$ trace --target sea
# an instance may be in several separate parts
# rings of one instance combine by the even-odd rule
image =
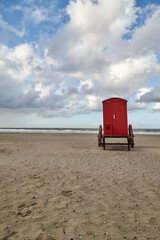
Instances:
[[[98,128],[0,128],[0,133],[70,133],[75,134],[73,133],[86,134],[98,134]],[[160,135],[160,129],[134,129],[134,134],[141,134]]]

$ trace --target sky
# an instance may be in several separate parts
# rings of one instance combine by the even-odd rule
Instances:
[[[0,127],[77,127],[96,128],[103,123],[102,101],[112,97],[125,98],[128,102],[128,123],[132,124],[134,128],[160,128],[160,0],[45,0],[0,0]]]

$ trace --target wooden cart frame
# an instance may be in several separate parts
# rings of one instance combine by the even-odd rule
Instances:
[[[129,127],[129,131],[128,135],[119,135],[103,136],[102,133],[102,125],[99,126],[98,140],[98,144],[99,148],[101,146],[103,146],[104,151],[106,149],[104,148],[108,145],[127,145],[128,147],[129,152],[131,147],[132,149],[134,146],[134,137],[132,125],[130,123]],[[127,142],[125,143],[112,143],[114,142],[110,143],[105,141],[106,137],[107,139],[110,138],[126,138],[127,140]]]

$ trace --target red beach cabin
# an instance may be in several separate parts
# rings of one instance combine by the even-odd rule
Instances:
[[[103,104],[103,122],[104,136],[127,136],[128,134],[128,130],[127,111],[127,100],[119,98],[109,98],[111,99],[107,99],[102,102]]]

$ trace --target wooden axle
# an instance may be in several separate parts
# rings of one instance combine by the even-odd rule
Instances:
[[[128,145],[128,143],[105,143],[105,145],[118,145],[116,146],[121,145]]]
[[[130,138],[131,137],[127,136],[122,137],[127,139],[127,143],[106,143],[105,140],[106,136],[103,136],[103,144],[102,145],[104,150],[105,150],[105,146],[108,145],[113,145],[111,146],[116,145],[127,145],[128,147],[129,152],[130,150]],[[119,138],[122,138],[120,135]],[[109,136],[106,137],[109,138]],[[118,138],[117,135],[116,138]]]
[[[128,150],[130,151],[130,147],[132,147],[133,149],[134,145],[134,136],[132,126],[133,125],[129,125],[129,135],[113,135],[103,136],[102,133],[102,127],[100,124],[99,128],[98,141],[98,146],[103,146],[104,151],[105,150],[105,146],[108,145],[126,145],[128,146]],[[111,143],[105,142],[105,138],[125,138],[127,139],[127,143],[113,143],[113,142]]]

